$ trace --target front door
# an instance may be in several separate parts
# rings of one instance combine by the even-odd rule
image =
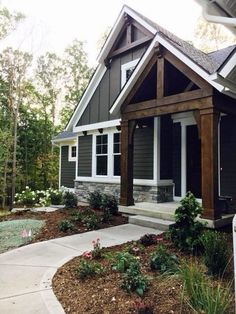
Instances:
[[[201,145],[200,140],[198,136],[198,130],[196,125],[188,125],[186,128],[186,136],[187,134],[186,143],[187,150],[186,153],[186,190],[192,192],[196,198],[201,198]]]

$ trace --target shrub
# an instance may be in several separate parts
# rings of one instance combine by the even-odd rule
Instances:
[[[180,249],[189,252],[197,251],[200,247],[200,243],[199,238],[202,232],[204,227],[202,223],[196,221],[196,217],[203,211],[200,205],[197,201],[192,193],[188,192],[185,197],[181,201],[181,207],[177,208],[175,214],[175,218],[176,224],[170,229],[170,233],[171,239],[176,247]]]
[[[130,253],[130,254],[137,255],[138,255],[144,251],[144,246],[142,245],[138,242],[133,242],[130,246],[129,244],[126,251]]]
[[[146,247],[147,246],[149,246],[157,243],[157,235],[153,234],[146,234],[140,238],[139,241],[140,243]]]
[[[117,215],[118,211],[118,203],[116,197],[112,195],[104,194],[103,193],[102,198],[101,209],[104,211],[109,211],[111,215]]]
[[[139,263],[136,261],[137,262],[132,262],[127,270],[123,276],[121,287],[123,289],[127,292],[129,293],[133,291],[134,291],[141,297],[148,288],[149,281],[147,277],[141,274],[140,267]]]
[[[57,190],[49,189],[51,204],[54,205],[61,205],[63,201],[63,195],[61,191],[59,190]]]
[[[16,203],[19,204],[26,206],[31,206],[35,205],[38,201],[38,197],[35,191],[32,191],[27,185],[25,189],[20,193],[16,193],[15,198]]]
[[[100,209],[102,205],[102,193],[99,191],[89,192],[89,197],[87,198],[90,208],[95,209]]]
[[[96,276],[97,274],[101,274],[102,270],[102,266],[98,263],[94,261],[81,260],[79,266],[75,269],[77,278],[81,279],[82,280]]]
[[[150,266],[151,270],[157,270],[161,273],[167,272],[171,273],[176,272],[177,268],[177,257],[173,254],[167,251],[166,247],[163,245],[159,245],[156,250],[151,256],[150,261]]]
[[[117,271],[123,273],[129,268],[132,263],[136,262],[136,258],[131,254],[127,252],[117,252],[113,258],[112,269]]]
[[[91,254],[93,259],[97,259],[101,258],[101,254],[102,250],[100,240],[98,237],[96,240],[92,241],[93,247],[93,251],[92,249]]]
[[[103,214],[101,220],[103,223],[107,223],[107,222],[111,221],[112,217],[112,215],[108,209],[104,209]]]
[[[225,235],[219,232],[215,232],[211,231],[207,230],[209,231],[204,232],[200,238],[200,240],[203,246],[204,250],[203,257],[205,265],[207,266],[211,274],[216,275],[220,275],[225,271],[228,261],[229,252],[226,240]]]
[[[78,201],[76,196],[73,192],[67,191],[65,191],[63,197],[63,201],[66,208],[73,208],[77,207],[77,205]]]
[[[58,224],[58,226],[59,230],[63,232],[67,232],[69,230],[73,230],[74,228],[74,224],[72,223],[68,220],[61,220]]]
[[[99,224],[99,220],[95,213],[92,211],[88,212],[90,213],[83,214],[82,222],[84,227],[88,228],[86,229],[94,230],[98,229]]]
[[[210,313],[219,314],[224,314],[229,313],[229,309],[231,305],[232,299],[229,287],[224,287],[219,283],[215,287],[206,279],[201,270],[196,266],[192,264],[185,264],[180,267],[179,275],[183,283],[183,296],[185,296],[190,307],[197,313],[201,313],[212,314]]]

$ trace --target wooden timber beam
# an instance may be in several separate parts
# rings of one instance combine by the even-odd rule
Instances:
[[[185,111],[189,111],[193,110],[211,108],[212,106],[212,97],[206,97],[198,99],[185,101],[177,103],[166,104],[162,105],[157,105],[157,100],[153,100],[137,104],[134,105],[139,105],[139,110],[128,112],[124,112],[122,115],[123,118],[127,120],[139,119],[144,118],[151,117],[168,114],[177,113]],[[141,109],[142,105],[143,106],[147,107],[145,109]],[[128,107],[132,107],[131,105]]]
[[[162,99],[164,96],[164,58],[162,57],[157,59],[157,87],[156,98],[158,99]]]

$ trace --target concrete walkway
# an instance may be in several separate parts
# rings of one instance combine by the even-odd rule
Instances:
[[[74,235],[33,244],[4,253],[0,255],[0,314],[45,314],[49,313],[60,314],[64,313],[63,309],[53,293],[51,286],[52,279],[58,268],[74,257],[80,255],[85,251],[92,249],[92,241],[100,237],[102,247],[107,247],[124,243],[133,240],[137,240],[143,235],[147,233],[160,233],[162,232],[154,229],[129,224],[89,232],[82,234]]]

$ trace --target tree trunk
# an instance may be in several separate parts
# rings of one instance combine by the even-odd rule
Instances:
[[[14,209],[13,208],[15,196],[16,184],[16,160],[17,142],[17,129],[18,111],[18,106],[15,107],[13,118],[14,116],[13,133],[13,152],[12,169],[12,184],[11,195],[10,206],[10,210]]]

